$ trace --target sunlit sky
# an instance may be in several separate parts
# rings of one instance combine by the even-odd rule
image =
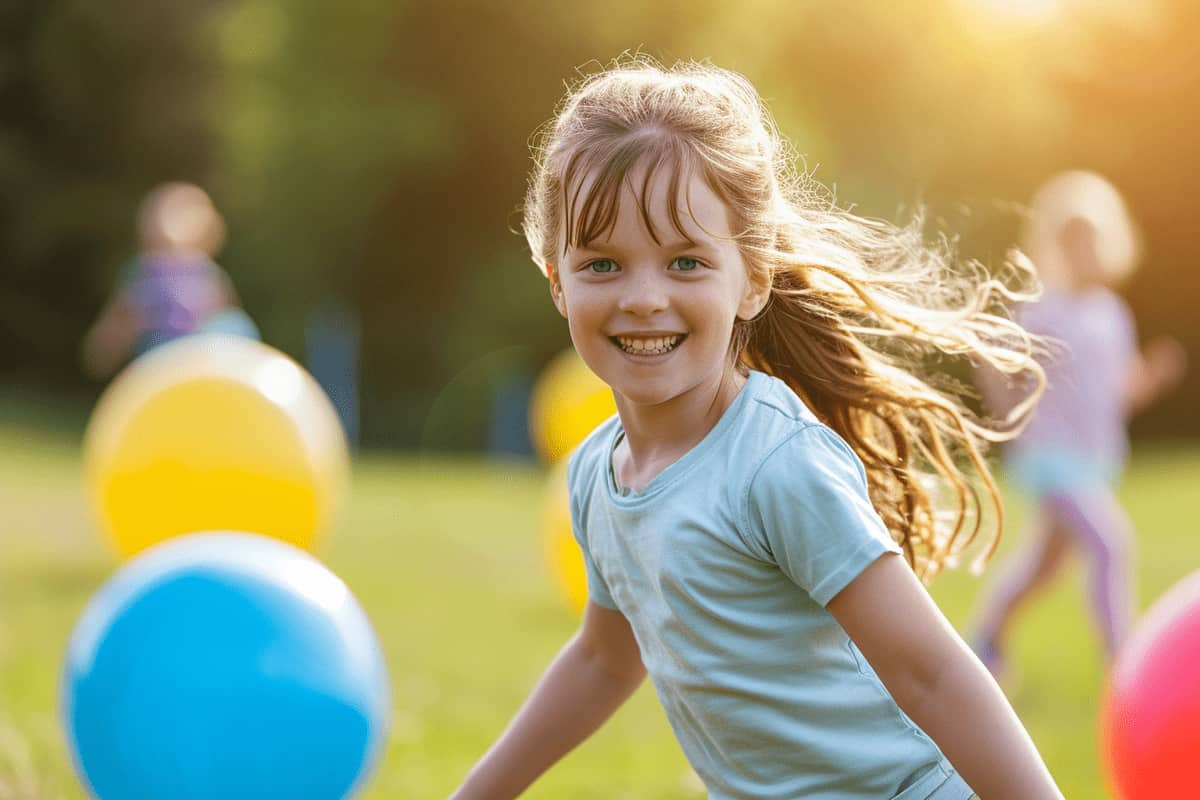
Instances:
[[[1016,24],[1038,25],[1068,22],[1080,15],[1117,20],[1133,29],[1142,29],[1148,26],[1152,27],[1161,21],[1162,4],[1152,0],[960,0],[967,9],[995,22],[1006,21]]]
[[[978,6],[983,10],[994,14],[1026,19],[1033,21],[1044,21],[1058,15],[1064,10],[1067,0],[964,0]]]

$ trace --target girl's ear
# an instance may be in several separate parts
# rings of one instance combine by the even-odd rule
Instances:
[[[546,264],[546,271],[550,293],[555,306],[564,320],[567,316],[566,305],[558,272],[554,265]]]
[[[770,296],[771,287],[772,283],[766,270],[760,270],[750,276],[747,282],[746,289],[737,311],[737,317],[742,320],[750,320],[757,316],[765,307]]]

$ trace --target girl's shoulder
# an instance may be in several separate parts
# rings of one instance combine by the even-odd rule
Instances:
[[[738,461],[742,462],[743,478],[747,486],[755,482],[761,482],[764,472],[782,471],[793,475],[804,464],[826,462],[831,455],[853,461],[853,454],[849,447],[834,430],[823,423],[795,392],[779,379],[764,375],[751,399],[742,429],[737,437]]]
[[[865,470],[858,456],[847,442],[833,429],[817,418],[798,395],[781,380],[765,375],[761,389],[756,394],[746,433],[739,444],[745,443],[744,484],[749,495],[757,487],[770,486],[778,480],[794,484],[803,474],[810,473],[814,480],[835,473],[844,473],[853,480],[865,480]]]
[[[822,424],[800,396],[779,378],[762,373],[752,372],[746,391],[750,392],[747,405],[747,413],[743,415],[743,428],[758,434],[768,442],[779,441],[806,427]]]

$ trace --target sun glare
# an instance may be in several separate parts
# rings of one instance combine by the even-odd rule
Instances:
[[[983,11],[998,16],[1004,16],[1015,19],[1036,22],[1046,21],[1058,15],[1063,11],[1067,0],[967,0]]]

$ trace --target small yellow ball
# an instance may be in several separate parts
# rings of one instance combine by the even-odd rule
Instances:
[[[596,426],[617,412],[611,389],[591,371],[573,349],[568,349],[554,358],[538,378],[531,397],[529,423],[535,448],[546,462],[552,464],[567,456]]]
[[[544,491],[542,514],[542,545],[544,558],[560,594],[568,605],[577,613],[582,613],[588,598],[586,571],[582,553],[573,533],[567,482],[567,460],[562,460],[550,471]]]

